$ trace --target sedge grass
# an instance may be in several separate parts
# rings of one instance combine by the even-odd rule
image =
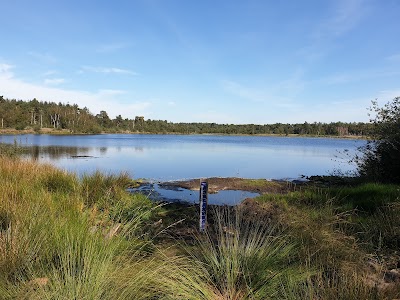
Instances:
[[[293,259],[295,245],[288,235],[284,234],[263,219],[247,218],[239,207],[233,211],[226,208],[216,209],[213,216],[214,222],[207,231],[207,235],[199,236],[197,248],[190,248],[189,252],[196,265],[201,265],[208,279],[208,286],[215,291],[216,299],[259,299],[280,298],[281,294],[281,285],[283,278],[288,277],[299,279],[303,274],[296,268]]]

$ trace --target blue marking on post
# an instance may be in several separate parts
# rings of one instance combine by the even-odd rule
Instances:
[[[200,206],[200,221],[199,225],[200,229],[200,232],[204,232],[206,227],[207,219],[207,214],[208,194],[208,182],[206,181],[201,181],[200,184],[200,200],[199,198]]]

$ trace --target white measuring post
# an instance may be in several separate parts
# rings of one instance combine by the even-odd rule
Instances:
[[[204,232],[206,228],[207,222],[207,215],[208,195],[208,181],[206,180],[202,180],[201,178],[200,183],[200,193],[199,197],[200,209],[200,217],[199,226],[200,232]]]

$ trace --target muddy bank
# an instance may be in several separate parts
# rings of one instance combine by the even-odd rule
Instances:
[[[296,183],[284,181],[271,181],[264,179],[250,179],[238,178],[234,177],[226,178],[212,177],[214,178],[208,178],[209,193],[217,193],[218,191],[229,190],[238,190],[258,193],[262,194],[269,193],[285,193],[293,189]],[[193,179],[189,180],[159,183],[160,187],[165,188],[183,188],[193,190],[198,190],[200,185],[200,179]]]

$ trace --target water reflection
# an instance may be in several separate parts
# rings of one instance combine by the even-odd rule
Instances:
[[[83,156],[89,156],[90,158],[89,152],[90,153],[92,149],[88,147],[74,147],[52,146],[39,146],[35,145],[28,147],[23,147],[23,152],[25,153],[25,157],[28,157],[37,160],[44,159],[57,160],[65,158],[71,158]],[[107,152],[106,147],[103,151],[103,154]]]
[[[199,204],[199,192],[177,187],[171,188],[166,187],[168,186],[160,186],[159,184],[151,183],[147,183],[138,188],[130,189],[130,192],[135,193],[139,192],[145,195],[150,199],[156,201],[179,202],[187,203],[192,204]],[[258,193],[251,192],[239,190],[221,190],[216,193],[212,193],[208,194],[208,203],[212,205],[228,205],[230,206],[238,204],[247,198],[253,198],[259,195]]]
[[[107,152],[107,147],[100,147],[99,150],[102,155],[105,155]]]

